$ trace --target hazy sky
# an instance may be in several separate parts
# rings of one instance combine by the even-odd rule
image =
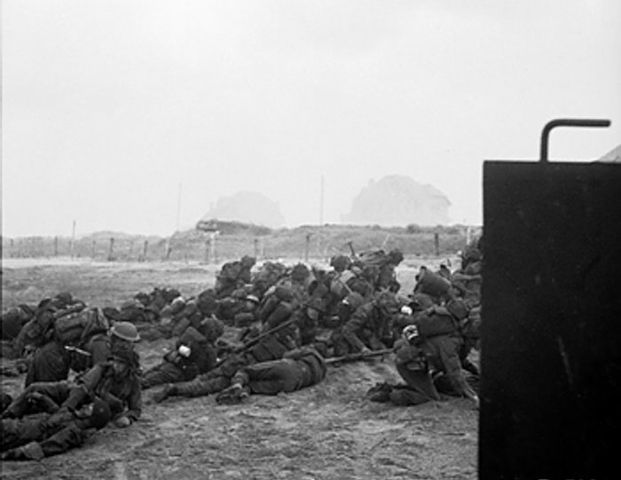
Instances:
[[[297,0],[193,1],[167,0],[2,0],[2,223],[4,235],[70,235],[75,219],[78,235],[100,230],[168,235],[178,227],[190,229],[218,198],[243,190],[259,191],[278,202],[289,226],[319,223],[321,179],[324,175],[324,222],[337,223],[350,209],[353,198],[369,180],[400,173],[437,187],[450,198],[452,222],[481,223],[482,163],[485,159],[538,159],[541,127],[550,119],[561,117],[609,118],[613,125],[607,129],[560,128],[551,134],[550,159],[594,160],[621,143],[621,4],[620,0],[486,1]]]

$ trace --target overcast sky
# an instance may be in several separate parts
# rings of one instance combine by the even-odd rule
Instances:
[[[289,226],[319,223],[321,180],[324,176],[324,222],[336,223],[350,210],[353,197],[371,180],[398,173],[440,189],[451,201],[450,217],[453,223],[481,224],[482,162],[486,159],[538,159],[541,127],[550,119],[561,117],[609,118],[613,125],[607,129],[557,129],[550,135],[550,159],[595,160],[621,143],[621,4],[620,0],[487,1],[295,0],[193,1],[167,0],[2,0],[2,223],[4,236],[70,235],[74,219],[78,235],[103,230],[168,235],[178,227],[190,229],[218,198],[242,190],[259,191],[278,202]]]

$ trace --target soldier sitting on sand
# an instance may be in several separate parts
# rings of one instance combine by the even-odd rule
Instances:
[[[214,341],[223,334],[223,324],[217,318],[205,318],[199,326],[200,331],[192,326],[187,327],[175,344],[175,348],[164,355],[163,362],[146,371],[141,378],[141,385],[144,390],[157,385],[189,381],[199,375],[207,372],[215,366],[217,359],[217,353]]]
[[[140,417],[142,407],[141,390],[139,378],[140,373],[139,358],[133,347],[133,342],[138,341],[139,337],[134,325],[124,322],[119,322],[113,327],[118,335],[123,335],[126,339],[125,343],[120,344],[112,351],[108,360],[97,364],[81,376],[74,382],[65,381],[53,382],[39,382],[31,384],[18,396],[14,400],[2,414],[2,418],[19,418],[27,414],[40,411],[36,404],[31,403],[33,395],[40,394],[52,400],[59,405],[61,410],[70,410],[75,409],[97,397],[107,402],[112,413],[115,425],[119,427],[126,427],[130,425]]]
[[[215,291],[217,298],[223,298],[231,295],[233,291],[247,284],[251,283],[251,270],[257,261],[254,257],[244,256],[238,261],[228,262],[224,264],[216,276]]]
[[[281,286],[276,288],[274,294],[261,308],[259,315],[263,322],[262,328],[257,339],[246,342],[248,346],[230,354],[226,357],[214,368],[191,381],[171,384],[169,383],[152,397],[159,403],[170,396],[196,397],[216,393],[228,387],[234,374],[240,369],[248,365],[282,358],[285,352],[299,346],[299,332],[294,321],[291,317],[294,310],[295,300],[291,291]]]
[[[334,339],[335,348],[335,355],[339,356],[354,352],[366,352],[370,350],[380,350],[392,346],[394,341],[393,324],[394,317],[399,313],[399,305],[394,295],[389,292],[377,293],[373,301],[365,303],[356,310],[348,321],[343,325],[340,337]]]

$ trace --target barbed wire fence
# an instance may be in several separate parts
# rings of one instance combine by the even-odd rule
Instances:
[[[335,254],[351,255],[350,241],[357,253],[381,248],[387,251],[394,248],[400,249],[406,257],[451,255],[459,251],[480,231],[469,227],[449,232],[426,231],[394,235],[379,231],[353,238],[348,234],[327,234],[317,230],[286,235],[221,235],[211,232],[195,232],[183,235],[173,235],[168,238],[135,236],[91,236],[75,239],[68,237],[40,237],[2,238],[2,258],[64,258],[114,262],[190,262],[206,264],[218,264],[247,255],[255,257],[259,261],[273,261],[281,259],[296,260],[307,263],[328,261]]]

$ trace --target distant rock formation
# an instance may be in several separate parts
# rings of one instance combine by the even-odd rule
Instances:
[[[241,191],[231,196],[225,197],[220,197],[217,201],[201,219],[207,221],[214,219],[230,221],[235,221],[255,224],[277,229],[285,224],[285,220],[281,212],[278,204],[261,193],[246,191]]]
[[[448,212],[450,203],[446,195],[431,185],[423,185],[406,176],[392,175],[384,177],[378,181],[371,181],[354,199],[351,212],[342,218],[345,223],[360,225],[403,226],[411,224],[424,225],[448,224],[449,220]]]
[[[604,162],[606,162],[621,163],[621,145],[620,145],[615,148],[600,158],[599,161]]]

